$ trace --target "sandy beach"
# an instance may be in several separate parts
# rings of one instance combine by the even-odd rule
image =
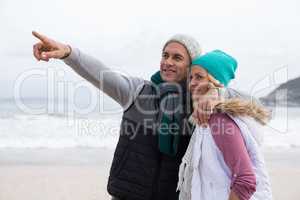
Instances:
[[[113,150],[104,148],[86,149],[75,148],[71,149],[0,149],[0,200],[91,200],[96,200],[111,199],[106,191],[106,185],[111,161],[113,154]],[[278,200],[285,199],[296,200],[300,199],[300,193],[298,180],[300,180],[300,149],[268,149],[264,151],[269,173],[271,179],[274,198]]]

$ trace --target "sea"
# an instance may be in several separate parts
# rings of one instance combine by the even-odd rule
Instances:
[[[118,140],[120,125],[122,114],[122,108],[117,106],[105,105],[100,106],[98,105],[91,109],[83,106],[70,106],[68,102],[60,102],[43,99],[24,99],[20,100],[12,99],[0,99],[0,148],[72,148],[102,148],[114,149]],[[264,141],[262,145],[266,148],[280,148],[285,149],[300,148],[300,107],[272,107],[272,119],[269,124],[264,127],[262,132]]]

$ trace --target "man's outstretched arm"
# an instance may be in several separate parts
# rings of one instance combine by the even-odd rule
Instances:
[[[51,59],[61,59],[68,65],[76,72],[81,76],[108,95],[120,104],[125,110],[130,106],[136,96],[142,88],[145,83],[143,79],[139,78],[126,76],[107,67],[103,63],[96,59],[90,56],[83,53],[75,48],[73,49],[69,46],[56,41],[49,38],[36,32],[33,32],[33,35],[41,41],[33,46],[33,51],[34,55],[37,60],[42,60],[47,62]]]

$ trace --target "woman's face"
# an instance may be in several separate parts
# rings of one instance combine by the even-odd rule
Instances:
[[[179,82],[187,78],[187,71],[190,64],[190,60],[189,55],[186,49],[182,44],[175,42],[171,42],[164,48],[160,64],[160,71],[162,79],[167,82]]]
[[[209,87],[209,83],[208,72],[203,68],[199,66],[192,66],[191,68],[190,77],[189,88],[193,96],[202,95],[203,95],[207,92]]]

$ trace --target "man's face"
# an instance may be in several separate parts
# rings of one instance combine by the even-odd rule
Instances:
[[[164,48],[160,64],[160,73],[163,80],[167,82],[179,82],[187,78],[187,72],[191,62],[189,56],[189,55],[186,49],[182,44],[175,42],[171,42]]]

